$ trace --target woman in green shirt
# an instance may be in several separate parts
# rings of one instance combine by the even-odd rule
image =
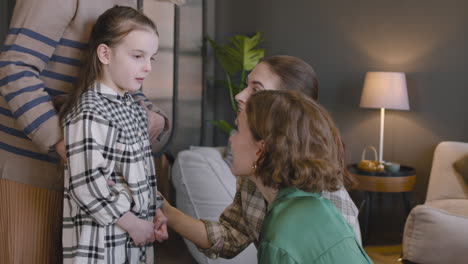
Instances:
[[[296,92],[288,91],[261,91],[251,96],[246,107],[239,113],[236,122],[239,131],[231,136],[230,140],[233,156],[232,172],[236,175],[250,177],[270,205],[263,225],[258,252],[259,263],[277,264],[300,263],[372,263],[358,242],[352,229],[334,205],[319,194],[323,191],[334,191],[340,188],[346,175],[343,145],[338,131],[327,111],[317,103]]]

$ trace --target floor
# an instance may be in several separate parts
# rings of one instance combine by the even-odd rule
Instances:
[[[400,245],[395,245],[391,246],[369,246],[364,248],[366,252],[372,260],[373,260],[374,264],[402,264],[399,260],[402,248],[402,246]]]
[[[174,232],[170,232],[168,240],[160,244],[156,243],[155,263],[160,264],[196,264],[196,262],[191,256],[182,238],[178,234]]]

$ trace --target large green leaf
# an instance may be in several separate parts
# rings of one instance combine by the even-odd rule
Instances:
[[[211,123],[222,130],[224,132],[228,134],[231,132],[232,128],[226,121],[222,120],[210,120],[209,122]]]
[[[214,49],[216,58],[221,65],[224,71],[231,75],[235,75],[240,69],[240,60],[238,56],[233,55],[233,53],[228,51],[230,47],[228,45],[224,45],[220,46],[212,39],[208,36],[207,35],[207,39]]]
[[[226,72],[234,76],[239,70],[249,71],[253,69],[264,56],[264,49],[253,49],[263,41],[259,32],[251,37],[241,35],[237,35],[229,39],[231,46],[226,44],[221,46],[208,36],[207,39],[215,50],[215,54],[218,61]]]
[[[255,67],[264,56],[264,49],[256,49],[254,48],[263,41],[260,33],[257,33],[251,37],[237,35],[229,39],[229,44],[219,45],[211,38],[207,35],[207,41],[210,43],[214,50],[216,59],[221,65],[224,71],[226,80],[222,81],[216,80],[217,85],[221,84],[228,88],[230,101],[232,109],[236,112],[237,108],[234,96],[243,90],[246,75]],[[211,120],[210,122],[228,134],[232,129],[230,125],[224,120]]]
[[[261,39],[261,35],[258,31],[254,36],[250,38],[246,36],[237,35],[231,38],[230,42],[235,48],[230,47],[227,51],[233,57],[238,57],[241,64],[241,69],[248,71],[252,70],[264,56],[264,49],[253,49],[264,40]]]

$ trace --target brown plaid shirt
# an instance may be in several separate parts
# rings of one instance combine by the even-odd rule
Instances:
[[[258,247],[259,237],[267,209],[267,204],[262,195],[253,182],[249,179],[237,177],[237,191],[235,195],[233,203],[227,207],[221,215],[218,222],[206,220],[202,220],[205,224],[212,247],[208,249],[200,249],[204,254],[211,258],[221,257],[226,258],[231,258],[236,256],[252,242]],[[360,243],[360,231],[358,219],[358,210],[345,188],[339,190],[334,192],[322,192],[322,196],[330,200],[339,210],[347,221],[355,231],[357,239]]]

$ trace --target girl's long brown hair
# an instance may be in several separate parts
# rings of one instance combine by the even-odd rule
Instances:
[[[97,49],[100,44],[104,44],[110,47],[114,47],[121,42],[124,37],[134,30],[149,30],[158,34],[156,26],[152,20],[139,11],[133,8],[124,6],[114,6],[100,15],[92,29],[87,49],[83,56],[81,69],[79,73],[75,89],[73,92],[67,95],[54,98],[55,107],[59,110],[59,116],[62,121],[80,99],[81,95],[90,89],[93,83],[102,77],[102,65],[97,55]]]

